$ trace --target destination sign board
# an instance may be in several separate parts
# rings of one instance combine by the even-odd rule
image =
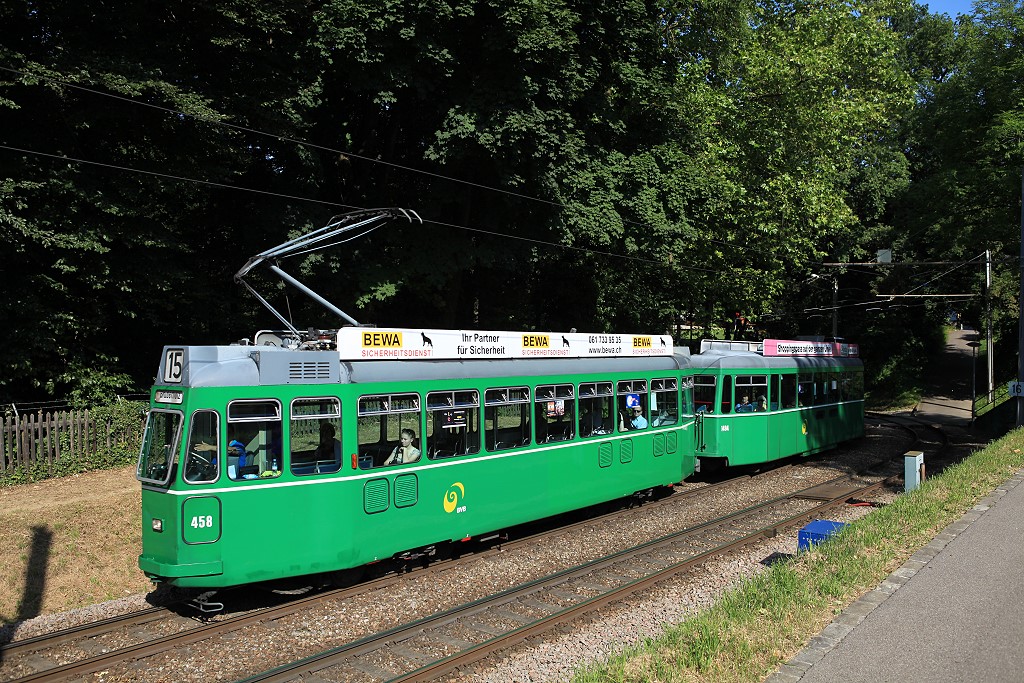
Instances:
[[[337,347],[342,360],[379,359],[407,360],[428,359],[580,358],[666,356],[673,353],[673,343],[670,335],[650,335],[561,332],[527,332],[348,327],[338,330]]]
[[[764,339],[763,344],[763,356],[810,356],[833,357],[859,357],[859,346],[856,344],[794,340],[786,340]]]

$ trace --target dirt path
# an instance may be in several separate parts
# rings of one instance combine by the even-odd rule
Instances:
[[[5,625],[43,614],[49,614],[148,591],[152,586],[138,570],[136,562],[141,542],[139,485],[134,476],[134,467],[94,472],[31,484],[0,489],[0,545],[6,552],[0,554],[0,623]]]

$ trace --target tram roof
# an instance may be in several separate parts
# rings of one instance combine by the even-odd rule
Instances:
[[[603,373],[676,371],[690,367],[691,358],[686,348],[675,348],[669,355],[599,358],[556,358],[397,360],[339,360],[337,351],[294,350],[269,346],[232,346],[165,346],[156,380],[157,386],[214,387],[301,384],[342,384],[421,380],[573,375]]]
[[[703,369],[758,369],[762,370],[779,369],[817,369],[841,367],[858,368],[864,365],[858,357],[810,356],[768,356],[748,351],[712,350],[693,356],[691,360],[691,367],[696,370]]]

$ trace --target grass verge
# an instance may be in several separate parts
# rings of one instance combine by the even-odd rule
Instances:
[[[928,480],[917,490],[849,526],[833,540],[782,564],[778,564],[722,597],[714,606],[665,631],[662,636],[629,649],[605,662],[578,672],[573,683],[640,682],[759,682],[790,658],[851,602],[878,584],[941,531],[1024,465],[1024,430],[1017,430],[934,478]]]

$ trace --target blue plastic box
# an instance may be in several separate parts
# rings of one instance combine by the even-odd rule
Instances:
[[[824,541],[838,532],[848,524],[845,523],[826,520],[816,520],[811,522],[801,529],[798,534],[798,551],[808,550],[811,546]]]

